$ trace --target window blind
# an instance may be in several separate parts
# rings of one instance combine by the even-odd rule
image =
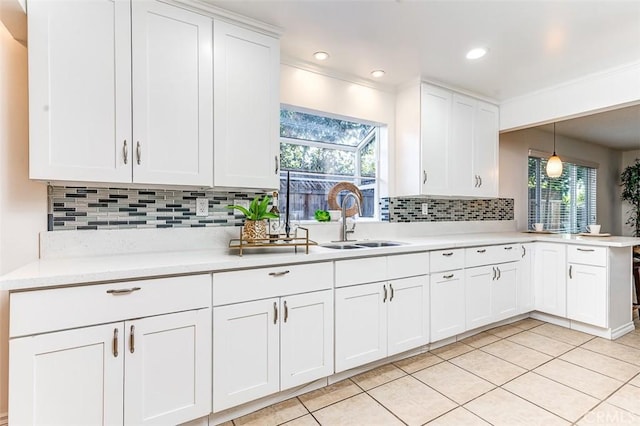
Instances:
[[[547,159],[530,155],[528,159],[528,226],[530,230],[534,223],[543,223],[546,230],[554,232],[571,233],[585,232],[587,225],[597,223],[596,204],[597,168],[563,161],[563,171],[561,176],[557,178],[549,178],[546,173]]]

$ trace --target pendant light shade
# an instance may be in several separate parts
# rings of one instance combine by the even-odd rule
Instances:
[[[553,155],[548,159],[546,169],[547,175],[551,178],[556,178],[562,176],[563,166],[562,162],[560,158],[556,153],[555,148],[556,150],[556,139],[555,122],[554,124],[554,129],[553,133],[554,137],[554,148]]]

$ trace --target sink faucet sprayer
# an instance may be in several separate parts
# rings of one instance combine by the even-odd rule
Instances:
[[[355,221],[351,229],[347,229],[347,223],[346,218],[347,202],[349,198],[353,198],[358,210],[359,215],[362,215],[362,210],[360,200],[356,194],[352,192],[348,192],[344,197],[342,201],[341,207],[342,229],[341,237],[341,241],[349,241],[347,237],[349,233],[355,233]]]

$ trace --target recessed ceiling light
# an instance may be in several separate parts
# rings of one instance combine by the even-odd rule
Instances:
[[[329,58],[329,54],[327,52],[323,51],[318,51],[313,54],[314,58],[321,61],[325,60]]]
[[[383,70],[375,70],[371,72],[371,76],[375,78],[380,78],[384,76],[385,75],[385,71]]]
[[[478,59],[486,55],[488,49],[484,48],[480,47],[481,48],[476,48],[472,49],[466,54],[466,58],[471,60],[476,59]]]

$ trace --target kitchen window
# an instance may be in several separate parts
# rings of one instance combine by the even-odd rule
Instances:
[[[328,210],[327,194],[336,183],[345,181],[355,184],[363,194],[362,217],[377,218],[378,180],[378,147],[380,138],[379,125],[336,118],[299,111],[282,106],[280,113],[280,159],[281,165],[279,209],[285,212],[287,172],[290,172],[290,208],[292,220],[313,220],[316,209]]]
[[[597,223],[596,216],[596,199],[597,165],[584,163],[576,160],[563,161],[563,171],[561,176],[557,178],[549,178],[546,173],[547,155],[538,152],[530,151],[528,162],[528,225],[530,230],[534,223],[544,223],[544,229],[554,232],[571,233],[585,232],[588,224]]]

